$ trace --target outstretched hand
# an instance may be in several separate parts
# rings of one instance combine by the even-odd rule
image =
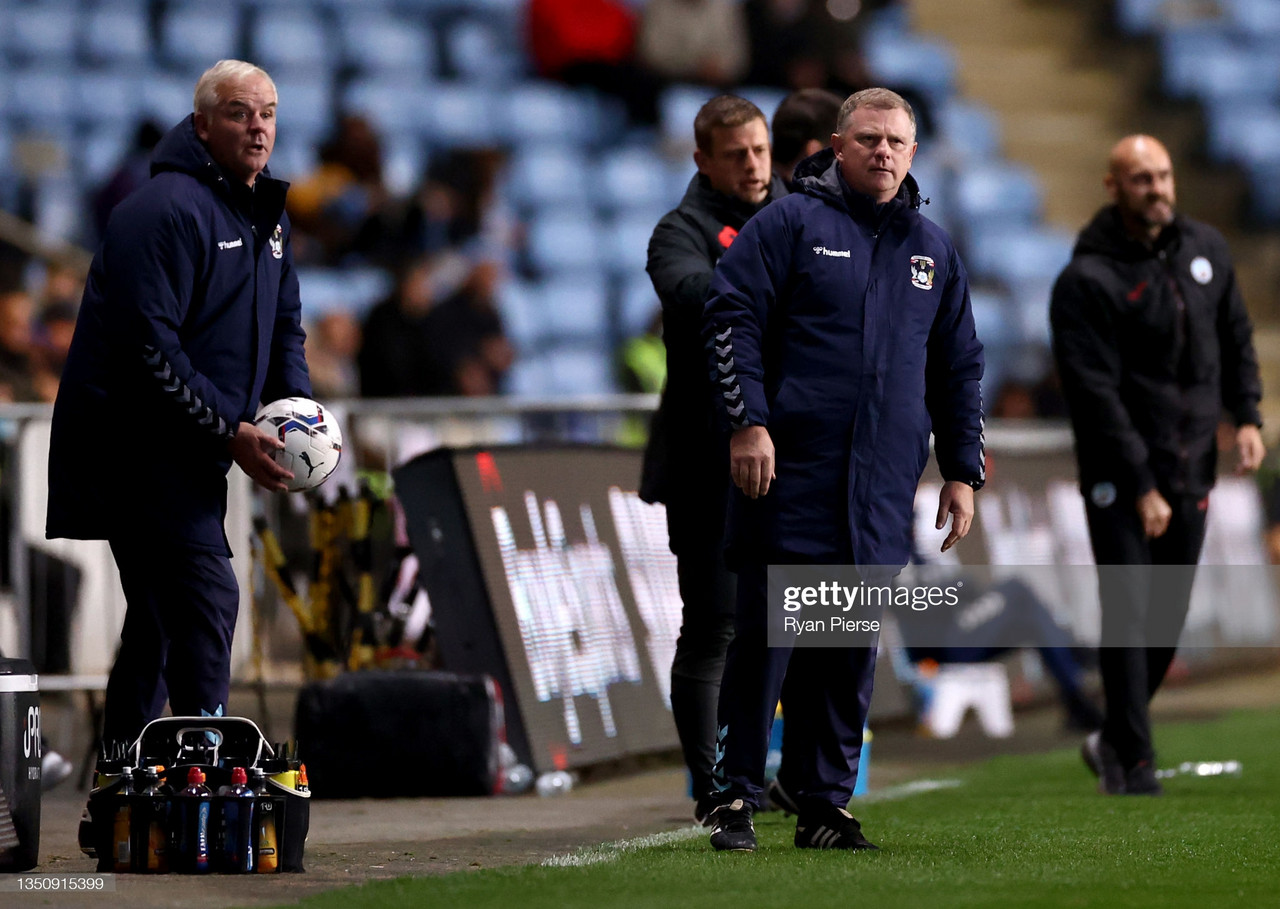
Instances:
[[[262,488],[276,492],[287,491],[286,481],[293,479],[293,473],[278,465],[273,458],[274,451],[284,448],[284,443],[274,436],[263,431],[250,422],[241,422],[228,445],[233,459],[243,472]]]

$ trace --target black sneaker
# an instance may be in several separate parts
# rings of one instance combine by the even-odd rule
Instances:
[[[1101,738],[1101,731],[1095,731],[1087,737],[1081,747],[1081,755],[1087,767],[1099,780],[1098,791],[1103,794],[1117,795],[1126,793],[1126,775],[1112,746]]]
[[[879,847],[867,840],[861,831],[859,822],[844,809],[827,803],[815,803],[806,805],[806,811],[798,816],[794,842],[796,848],[861,850],[875,850]]]
[[[767,792],[768,801],[787,816],[796,815],[800,813],[797,803],[785,789],[776,777],[769,785]]]
[[[1133,795],[1159,796],[1163,794],[1163,786],[1156,776],[1152,762],[1144,760],[1124,772],[1124,794]]]
[[[718,851],[754,852],[758,846],[752,818],[753,806],[741,799],[736,799],[730,803],[717,806],[710,815],[712,827],[710,838],[711,845]]]
[[[702,796],[696,800],[694,810],[694,820],[700,825],[705,827],[712,825],[711,817],[717,807],[720,803],[718,793],[713,793]]]

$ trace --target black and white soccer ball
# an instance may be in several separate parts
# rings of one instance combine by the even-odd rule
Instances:
[[[257,427],[276,436],[285,446],[274,453],[275,462],[293,473],[293,480],[287,481],[288,491],[304,491],[316,488],[331,475],[339,463],[342,449],[342,436],[341,429],[330,411],[316,401],[301,397],[289,397],[270,402],[259,410],[254,421]]]

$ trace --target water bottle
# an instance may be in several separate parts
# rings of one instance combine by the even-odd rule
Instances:
[[[573,775],[563,769],[541,774],[536,780],[536,790],[540,796],[545,797],[564,795],[571,791],[575,782]]]
[[[173,798],[176,818],[174,863],[177,870],[189,873],[206,873],[210,871],[210,821],[212,802],[212,794],[205,784],[205,773],[198,767],[191,767],[188,771],[188,786]]]
[[[168,849],[169,811],[168,793],[160,781],[157,767],[148,767],[144,776],[144,787],[135,800],[134,817],[134,861],[136,870],[145,873],[166,873],[169,869]]]
[[[134,798],[133,779],[133,767],[124,767],[122,771],[123,782],[121,787],[114,797],[114,807],[112,827],[112,843],[113,869],[117,872],[129,872],[133,870],[132,848],[132,815]]]
[[[252,873],[255,869],[253,844],[255,795],[249,785],[245,767],[233,767],[230,784],[220,788],[217,794],[221,797],[221,840],[219,862],[222,870],[235,873]]]
[[[277,805],[268,788],[264,771],[255,767],[252,772],[252,791],[255,798],[255,816],[254,855],[257,873],[272,873],[279,871],[278,818],[276,809]]]

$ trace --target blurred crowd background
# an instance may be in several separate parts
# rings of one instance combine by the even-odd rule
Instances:
[[[712,95],[731,90],[756,102],[768,118],[788,90],[819,86],[844,94],[877,83],[898,89],[915,104],[922,128],[914,173],[929,203],[924,212],[953,232],[974,280],[974,310],[989,359],[984,394],[992,417],[1063,416],[1048,354],[1047,295],[1082,223],[1104,199],[1100,181],[1106,149],[1122,134],[1145,128],[1173,149],[1184,204],[1229,232],[1255,319],[1266,329],[1274,315],[1280,251],[1280,2],[1251,0],[579,0],[7,0],[0,7],[0,400],[52,401],[75,318],[87,261],[113,205],[147,177],[149,149],[188,112],[198,74],[223,56],[250,60],[270,71],[280,91],[279,130],[270,172],[292,182],[289,201],[316,396],[322,398],[482,395],[558,396],[626,390],[657,391],[662,379],[656,300],[644,268],[648,238],[659,217],[678,202],[692,174],[693,114]],[[1258,343],[1264,362],[1272,359],[1265,330]]]

